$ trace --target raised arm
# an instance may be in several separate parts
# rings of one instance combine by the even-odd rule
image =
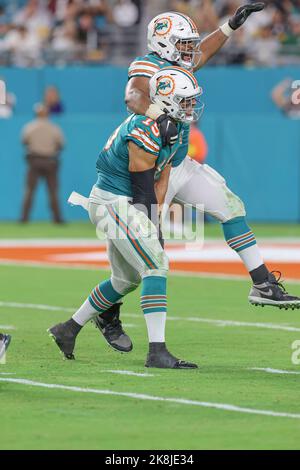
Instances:
[[[233,32],[243,25],[249,16],[253,13],[258,12],[263,10],[266,4],[262,2],[256,2],[258,3],[244,5],[238,8],[233,16],[229,19],[230,20],[219,28],[219,29],[212,33],[202,40],[201,44],[201,48],[202,56],[199,65],[193,70],[196,71],[208,62],[208,60],[216,54],[226,42],[229,37],[233,34]]]

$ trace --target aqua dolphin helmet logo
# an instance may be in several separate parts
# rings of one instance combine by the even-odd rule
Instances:
[[[163,91],[167,89],[167,88],[171,88],[171,84],[170,81],[161,81],[158,85],[157,89],[157,93],[160,93],[158,92]]]
[[[169,95],[173,92],[175,87],[175,83],[172,77],[168,76],[162,76],[157,79],[156,88],[156,95],[159,94],[165,96]]]
[[[155,22],[153,35],[157,35],[161,36],[165,35],[170,31],[172,26],[172,22],[170,18],[166,17],[167,18],[161,18],[159,19]]]
[[[155,27],[155,31],[160,31],[168,27],[168,22],[166,21],[162,21],[164,22],[158,22]]]
[[[161,95],[165,96],[169,95],[174,91],[175,87],[175,83],[172,77],[170,76],[164,76],[166,75],[159,77],[156,81],[156,95]]]

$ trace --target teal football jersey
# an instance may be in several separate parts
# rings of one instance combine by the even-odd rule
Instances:
[[[137,115],[133,114],[126,119],[113,133],[100,153],[96,165],[98,176],[96,186],[101,189],[117,194],[131,197],[132,193],[129,169],[129,161],[128,142],[131,141],[148,153],[156,157],[156,168],[155,179],[159,179],[161,173],[167,164],[174,166],[180,164],[185,155],[182,157],[182,150],[187,144],[186,139],[187,135],[186,128],[186,124],[177,123],[179,135],[176,143],[172,146],[162,147],[159,130],[156,122],[145,116]]]
[[[156,72],[165,67],[175,65],[167,60],[160,57],[155,53],[151,52],[143,56],[137,57],[130,65],[128,71],[128,79],[135,77],[146,77],[150,79]],[[188,152],[189,133],[190,129],[189,125],[184,125],[184,133],[182,139],[182,143],[172,161],[172,166],[178,166],[184,159]]]

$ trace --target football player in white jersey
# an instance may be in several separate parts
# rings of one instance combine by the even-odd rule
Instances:
[[[187,139],[184,139],[181,151],[185,151],[186,156],[180,165],[172,168],[165,202],[168,206],[173,201],[192,206],[203,205],[206,213],[212,216],[222,224],[225,239],[229,246],[238,253],[251,277],[252,287],[248,298],[251,304],[260,305],[269,305],[281,308],[300,308],[300,298],[289,295],[274,274],[269,271],[265,264],[253,234],[246,221],[244,203],[227,186],[224,178],[208,165],[202,165],[189,158]],[[125,99],[128,107],[134,113],[148,116],[156,122],[164,145],[171,145],[177,138],[177,130],[172,119],[158,106],[149,100],[149,82],[154,73],[164,67],[172,65],[183,67],[190,73],[202,66],[219,50],[231,34],[242,25],[252,13],[261,11],[264,7],[264,3],[255,3],[240,7],[229,21],[201,42],[195,23],[187,16],[173,12],[168,12],[157,16],[148,25],[148,45],[149,53],[134,60],[129,67],[128,80]],[[120,304],[114,304],[104,318],[100,316],[94,321],[111,345],[110,336],[115,338],[115,330],[111,328],[113,319],[119,322]],[[165,89],[166,95],[172,90]]]

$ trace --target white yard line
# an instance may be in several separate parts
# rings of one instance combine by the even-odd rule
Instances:
[[[80,393],[86,393],[111,396],[117,396],[135,399],[136,400],[143,400],[168,403],[201,407],[205,408],[216,409],[224,411],[266,416],[283,418],[300,419],[300,414],[285,412],[281,412],[242,407],[236,405],[201,401],[185,399],[186,398],[179,398],[163,397],[143,394],[126,392],[121,392],[102,389],[84,388],[76,386],[69,386],[58,384],[52,384],[32,381],[27,379],[19,378],[4,378],[0,377],[0,382],[13,383],[27,386],[44,388],[49,389],[57,389]]]
[[[244,322],[228,320],[211,319],[198,317],[178,317],[170,315],[168,317],[168,321],[180,321],[187,322],[203,323],[215,325],[219,327],[246,327],[268,329],[283,331],[296,332],[300,332],[300,327],[293,326],[268,323],[248,322]],[[74,308],[55,306],[40,304],[9,302],[0,301],[0,307],[7,308],[33,309],[49,311],[57,311],[73,313],[77,310],[74,306]],[[122,316],[130,318],[142,319],[142,313],[140,314],[122,313]]]
[[[266,368],[249,368],[249,370],[260,371],[261,371],[273,374],[277,374],[300,375],[300,370],[299,372],[295,371],[282,370],[278,369]]]
[[[0,371],[0,375],[16,375],[16,373],[1,372]]]
[[[155,375],[154,374],[144,373],[139,373],[131,371],[125,370],[102,370],[101,372],[105,373],[107,372],[116,374],[132,376],[143,377],[155,377]]]
[[[2,329],[3,330],[15,330],[16,328],[14,326],[10,325],[0,325],[0,333]]]

